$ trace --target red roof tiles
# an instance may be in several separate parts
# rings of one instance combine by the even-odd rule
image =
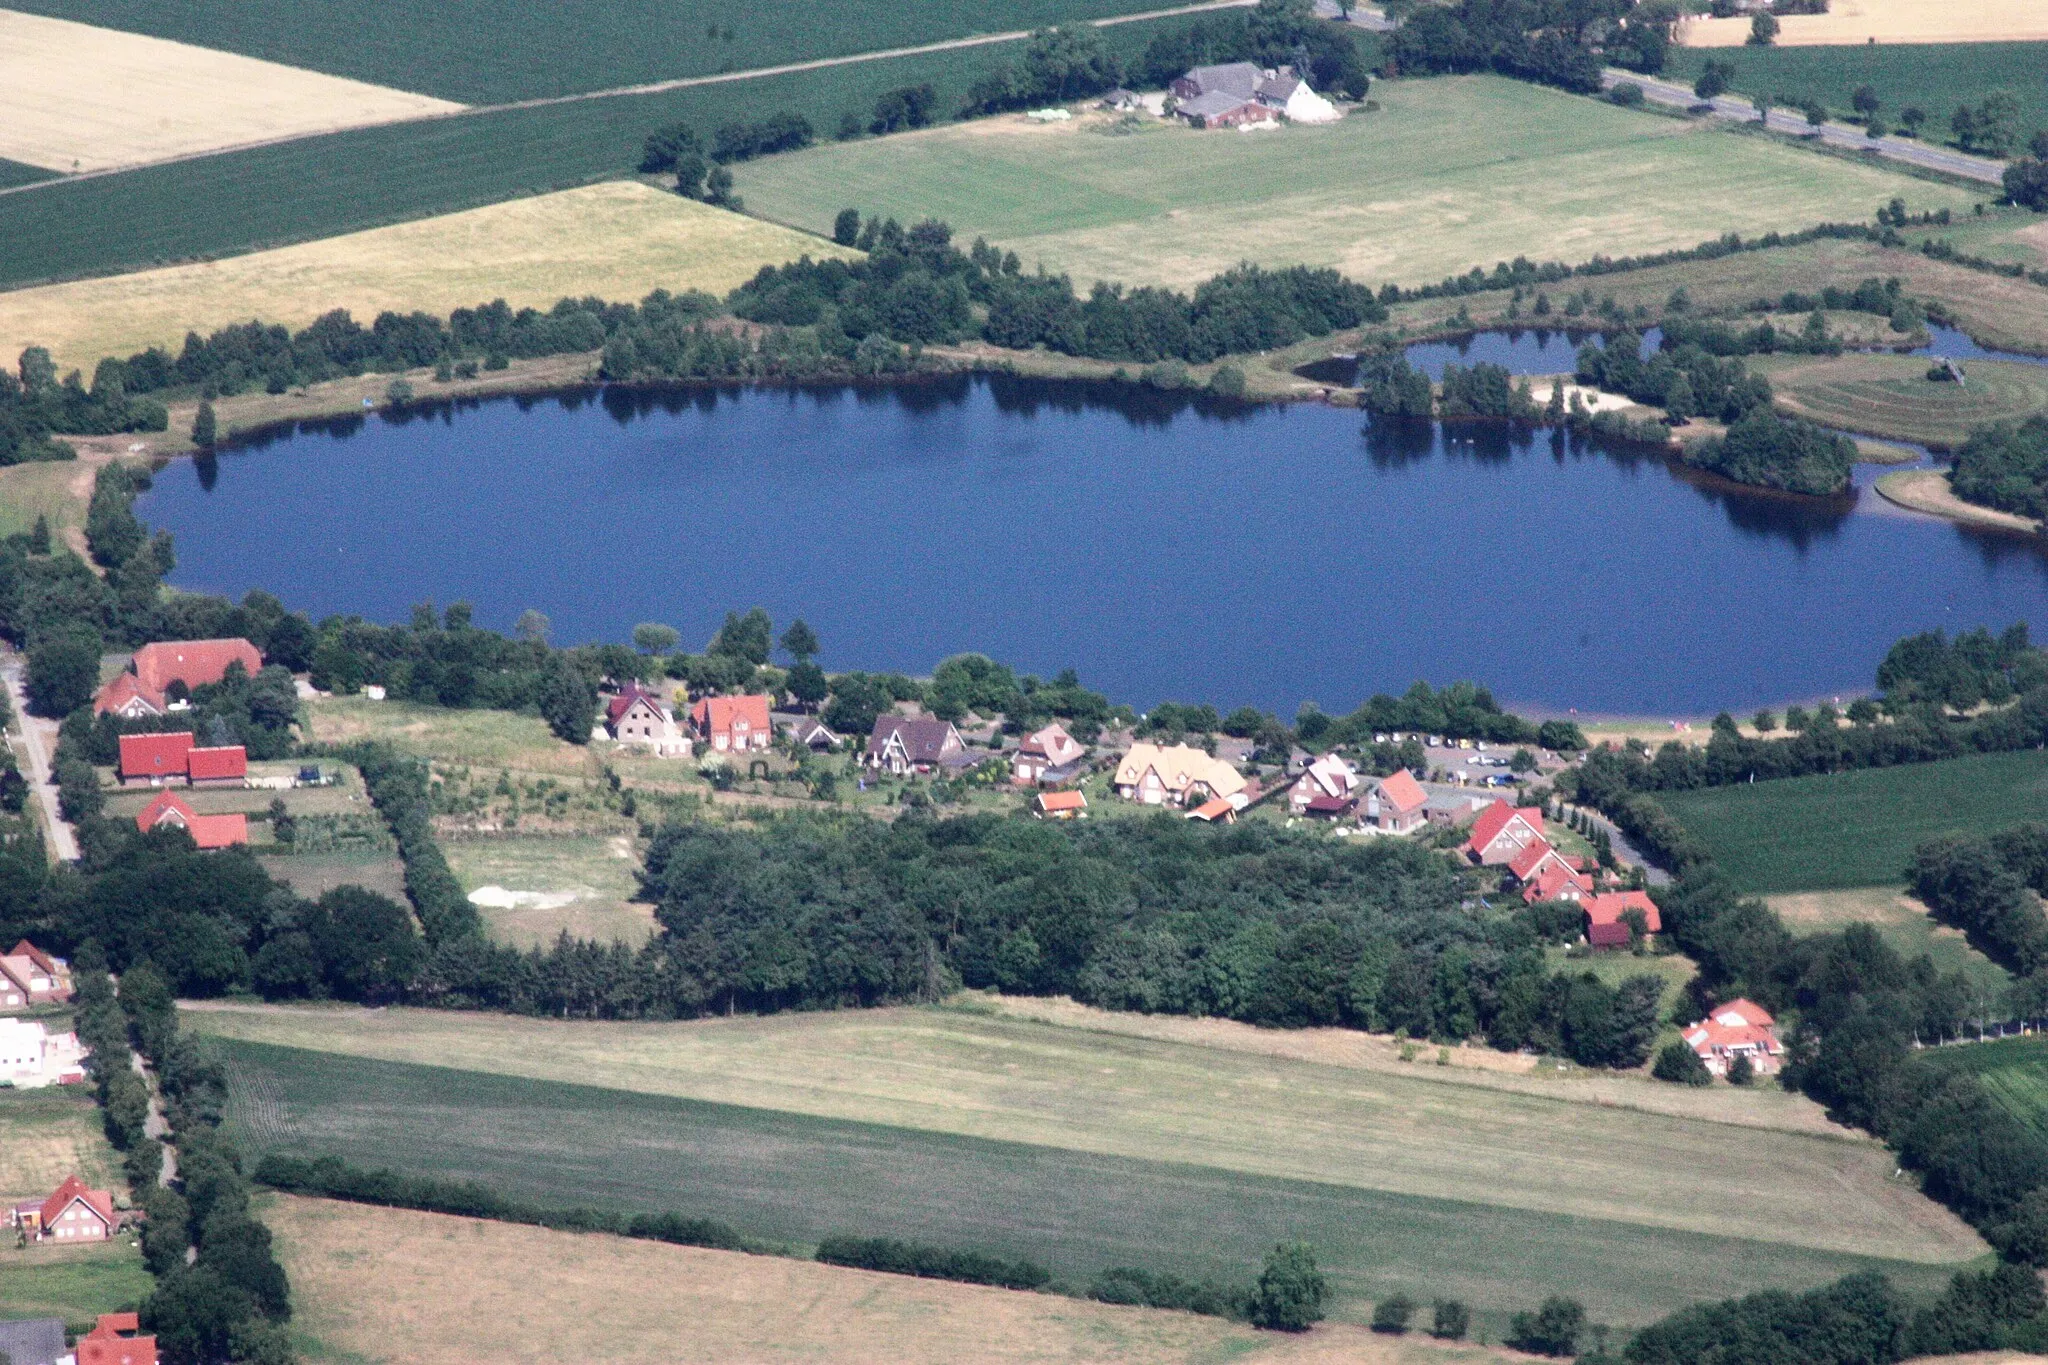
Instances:
[[[240,637],[192,641],[171,641],[148,644],[137,650],[133,660],[133,670],[143,687],[157,693],[163,693],[172,681],[182,682],[188,689],[220,682],[224,677],[230,664],[239,662],[251,678],[262,668],[261,655],[249,641]]]
[[[247,760],[244,745],[208,748],[193,748],[186,754],[188,775],[192,781],[244,779],[247,775]]]
[[[1626,891],[1607,893],[1590,897],[1582,903],[1589,920],[1595,924],[1620,922],[1624,912],[1634,908],[1643,912],[1648,933],[1662,932],[1661,919],[1658,908],[1644,891]]]
[[[76,1201],[81,1201],[112,1229],[115,1223],[115,1216],[110,1192],[91,1189],[79,1176],[72,1175],[67,1177],[43,1203],[39,1214],[41,1227],[47,1229]]]
[[[1382,799],[1392,804],[1397,814],[1408,814],[1426,804],[1427,796],[1417,780],[1408,769],[1404,768],[1392,775],[1380,780],[1379,786]]]
[[[194,746],[195,735],[190,730],[169,733],[124,735],[119,738],[121,778],[163,778],[186,775],[187,770],[187,755]]]
[[[145,833],[167,825],[185,829],[199,849],[209,850],[247,844],[248,840],[246,815],[240,813],[201,815],[173,792],[165,791],[158,794],[136,817],[137,828]]]

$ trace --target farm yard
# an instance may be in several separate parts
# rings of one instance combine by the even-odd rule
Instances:
[[[996,1365],[1108,1362],[1130,1365],[1239,1362],[1251,1365],[1474,1365],[1502,1358],[1492,1350],[1385,1336],[1330,1323],[1307,1335],[1264,1333],[1213,1318],[882,1274],[812,1263],[295,1197],[277,1197],[262,1208],[294,1287],[295,1329],[304,1334],[303,1358],[318,1363],[374,1360],[397,1339],[417,1365],[464,1365],[481,1358],[550,1365],[590,1359],[628,1365],[829,1359],[863,1365],[938,1365],[970,1358]]]
[[[451,112],[460,104],[224,52],[62,20],[0,9],[0,157],[61,172],[95,171],[258,141]]]
[[[2048,801],[2048,753],[2026,751],[1657,795],[1673,815],[1705,843],[1719,866],[1741,890],[1758,894],[1899,885],[1915,847],[1925,840],[1949,833],[1991,833],[2021,821]]]
[[[1820,45],[1972,44],[2048,38],[2048,17],[2034,0],[1888,0],[1834,0],[1825,13],[1782,17],[1776,43],[1791,48]],[[1695,17],[1680,25],[1679,43],[1691,47],[1738,48],[1748,42],[1750,24],[1747,16],[1722,19]]]
[[[1362,282],[1419,284],[1517,256],[1568,261],[1689,246],[1731,230],[1749,235],[1832,220],[1862,221],[1895,194],[1918,210],[1968,210],[1969,192],[1723,130],[1638,113],[1494,76],[1384,83],[1375,90],[1381,111],[1255,137],[1150,123],[1118,137],[1107,114],[1047,127],[1008,117],[881,140],[819,147],[743,166],[735,178],[753,213],[817,232],[847,205],[909,221],[929,215],[948,221],[962,238],[978,235],[1084,285],[1097,279],[1185,287],[1245,260],[1334,266]]]
[[[1566,1279],[1611,1320],[1636,1322],[1710,1289],[1696,1276],[1734,1266],[1790,1284],[1842,1274],[1868,1246],[1883,1245],[1901,1281],[1918,1285],[1977,1252],[1975,1239],[1939,1209],[1889,1182],[1882,1149],[1823,1126],[1809,1104],[1778,1093],[1692,1092],[1688,1106],[1731,1098],[1726,1122],[1575,1098],[1569,1082],[1398,1062],[1346,1065],[950,1011],[899,1010],[672,1025],[581,1025],[417,1013],[210,1009],[189,1014],[232,1064],[236,1115],[254,1149],[280,1143],[376,1165],[405,1150],[413,1170],[481,1180],[539,1202],[665,1209],[723,1217],[746,1232],[802,1242],[848,1228],[1030,1255],[1068,1276],[1123,1262],[1241,1278],[1281,1233],[1314,1240],[1355,1322],[1362,1302],[1389,1291],[1459,1293],[1493,1314]],[[1746,1181],[1768,1166],[1774,1197],[1768,1214],[1700,1168],[1700,1154],[1733,1139],[1749,1148]],[[1659,1104],[1665,1088],[1617,1080]]]
[[[2021,362],[1963,361],[1967,383],[1930,381],[1926,358],[1899,355],[1853,354],[1829,358],[1774,356],[1752,361],[1752,368],[1771,378],[1781,408],[1830,426],[1878,434],[1944,448],[1962,445],[1972,428],[1989,422],[2018,420],[2048,410],[2048,367]]]
[[[656,288],[726,293],[765,266],[807,255],[820,258],[856,255],[826,241],[629,181],[600,184],[214,262],[0,293],[0,354],[13,355],[31,343],[48,347],[61,367],[91,369],[102,356],[130,354],[155,344],[175,353],[188,330],[206,332],[253,317],[299,329],[333,308],[346,308],[365,324],[382,310],[447,312],[501,298],[514,307],[548,308],[561,298],[591,296],[634,302]]]

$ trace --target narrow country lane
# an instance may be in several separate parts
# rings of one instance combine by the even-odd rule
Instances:
[[[0,671],[4,679],[28,760],[32,796],[43,811],[45,831],[55,855],[60,861],[75,862],[80,855],[74,829],[61,817],[51,767],[57,729],[57,724],[28,714],[23,683],[23,666],[19,657],[11,657]]]

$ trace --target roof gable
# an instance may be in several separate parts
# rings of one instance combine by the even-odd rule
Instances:
[[[770,698],[763,693],[737,696],[719,696],[700,699],[693,708],[692,717],[697,724],[711,734],[742,732],[767,732],[771,731]]]
[[[160,692],[152,692],[133,673],[123,672],[99,689],[94,702],[95,715],[140,710],[153,714],[163,714],[166,701]]]
[[[1379,790],[1381,799],[1393,805],[1398,813],[1405,814],[1421,808],[1427,802],[1427,794],[1408,768],[1404,768],[1379,781]]]

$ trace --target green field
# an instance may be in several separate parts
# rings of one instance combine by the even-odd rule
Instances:
[[[48,169],[0,159],[0,188],[46,180],[53,178],[53,173]]]
[[[1939,972],[1961,972],[1990,998],[1998,998],[2014,979],[2010,973],[1970,946],[1961,931],[1937,923],[1920,903],[1908,897],[1901,886],[1882,886],[1829,891],[1781,893],[1767,897],[1767,903],[1791,932],[1801,936],[1839,930],[1853,923],[1869,924],[1900,955],[1910,958],[1926,955]]]
[[[1943,1279],[1941,1266],[1794,1245],[1302,1180],[649,1095],[221,1040],[217,1045],[231,1068],[232,1120],[252,1151],[276,1146],[486,1183],[541,1202],[684,1211],[723,1218],[752,1234],[803,1244],[840,1230],[901,1236],[1033,1257],[1073,1282],[1111,1264],[1140,1264],[1235,1281],[1248,1279],[1275,1238],[1310,1239],[1338,1292],[1337,1315],[1357,1321],[1365,1303],[1395,1289],[1468,1298],[1490,1319],[1556,1291],[1579,1294],[1599,1319],[1635,1324],[1696,1298],[1820,1282],[1866,1265],[1880,1265],[1914,1291]]]
[[[442,849],[466,893],[488,886],[547,898],[539,903],[503,908],[479,907],[488,931],[494,938],[520,946],[550,946],[565,929],[574,938],[639,946],[656,931],[650,907],[631,903],[638,890],[638,862],[627,836],[602,837],[573,835],[520,837],[498,836],[442,840]]]
[[[139,1251],[126,1237],[89,1247],[15,1247],[10,1240],[0,1251],[0,1320],[39,1317],[60,1317],[75,1331],[89,1330],[98,1314],[136,1309],[154,1289],[154,1281],[144,1266]]]
[[[1933,1064],[1951,1070],[1973,1073],[2004,1108],[2037,1130],[2048,1131],[2048,1037],[2039,1034],[1943,1048],[1923,1055]]]
[[[1785,892],[1899,884],[1916,845],[1944,833],[1990,833],[2039,814],[2048,798],[2048,753],[2036,751],[1975,757],[1658,795],[1670,812],[1703,840],[1724,872],[1745,892]]]
[[[1767,357],[1753,366],[1772,379],[1780,404],[1791,411],[1832,426],[1949,448],[1961,445],[1975,426],[1997,421],[2016,421],[2048,410],[2048,367],[2021,362],[1962,361],[1967,383],[1936,382],[1927,378],[1929,362],[1923,357],[1864,354],[1829,358]],[[2042,293],[2041,307],[2048,311],[2048,292]]]
[[[402,864],[394,853],[387,850],[367,850],[312,854],[295,854],[265,857],[261,863],[269,875],[290,885],[295,893],[307,899],[316,899],[330,889],[344,885],[359,886],[404,903],[406,899]]]
[[[1731,85],[1739,92],[1797,99],[1814,95],[1839,117],[1853,113],[1852,93],[1864,83],[1874,87],[1883,103],[1881,114],[1895,125],[1901,109],[1917,105],[1929,115],[1922,134],[1932,143],[1950,139],[1949,117],[1960,104],[1977,105],[1992,89],[2007,89],[2021,101],[2021,134],[2048,126],[2048,84],[2041,75],[2048,67],[2048,42],[2009,42],[1700,49],[1673,46],[1668,53],[1666,76],[1690,84],[1710,59],[1732,63],[1737,73]]]
[[[763,0],[740,9],[716,0],[579,0],[538,6],[518,0],[430,0],[406,8],[402,23],[379,0],[269,0],[226,6],[195,0],[27,0],[16,9],[211,47],[467,103],[498,103],[759,67],[1164,8],[1158,0],[932,0],[909,6],[885,0],[838,0],[826,6],[794,0]],[[746,116],[735,106],[727,118]]]
[[[1106,116],[1048,128],[1012,118],[926,131],[886,142],[829,145],[745,165],[735,175],[751,212],[817,232],[847,205],[908,220],[930,215],[1017,252],[1025,264],[1070,273],[1083,285],[1096,279],[1188,286],[1243,260],[1335,266],[1360,281],[1419,284],[1520,255],[1566,262],[1692,246],[1726,232],[1801,228],[1825,220],[1863,220],[1894,194],[1918,208],[1968,209],[1971,194],[1863,164],[1816,157],[1798,147],[1648,114],[1501,78],[1478,76],[1383,83],[1374,92],[1383,109],[1322,127],[1294,127],[1255,136],[1152,122],[1125,136],[1104,136]]]

